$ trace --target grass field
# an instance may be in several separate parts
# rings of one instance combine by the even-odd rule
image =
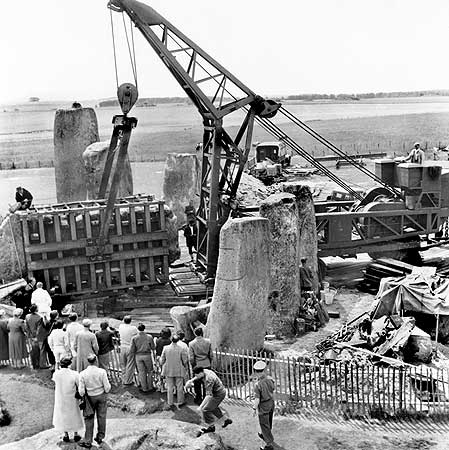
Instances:
[[[308,125],[348,153],[375,151],[385,151],[390,154],[402,154],[412,147],[414,141],[419,141],[425,146],[447,145],[449,141],[449,113],[426,113],[424,114],[409,114],[405,115],[307,121]],[[132,136],[129,150],[131,161],[164,161],[168,152],[193,152],[196,144],[202,139],[201,123],[183,129],[175,128],[171,131],[162,131],[150,132],[147,127],[143,130],[136,129]],[[25,143],[19,140],[0,143],[0,162],[4,168],[9,168],[13,160],[17,168],[30,167],[37,167],[39,161],[42,166],[50,166],[53,159],[53,139],[49,136],[44,138],[40,135],[28,137]],[[281,124],[281,128],[304,148],[316,156],[327,154],[330,152],[295,126],[288,124]],[[255,128],[254,141],[273,140],[273,138],[259,128]],[[237,131],[237,126],[227,128],[233,136]],[[106,140],[110,137],[103,131],[102,139]]]

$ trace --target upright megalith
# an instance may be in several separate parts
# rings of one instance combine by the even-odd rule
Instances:
[[[312,269],[313,275],[313,283],[315,292],[319,291],[318,268],[318,243],[316,225],[315,210],[311,191],[309,187],[296,182],[288,182],[282,184],[282,191],[293,194],[296,198],[296,202],[298,209],[298,215],[299,219],[298,228],[298,247],[299,259],[306,258],[308,266]]]
[[[85,175],[87,190],[87,199],[94,199],[98,198],[98,194],[110,143],[106,141],[101,142],[94,142],[87,147],[82,154],[82,158],[85,170]],[[133,182],[132,171],[129,157],[127,154],[120,176],[119,186],[117,196],[120,197],[125,197],[133,194]],[[116,166],[117,158],[115,158],[112,166],[111,173],[112,174],[114,173]],[[110,184],[112,180],[112,176],[111,175],[109,184],[106,191],[107,194],[110,189]]]
[[[299,268],[300,264],[298,246],[299,221],[298,208],[295,195],[283,192],[270,195],[260,206],[260,215],[269,221],[270,276],[271,284],[269,302],[271,319],[269,329],[270,333],[280,336],[288,336],[294,334],[294,319],[298,313],[301,300],[300,295],[300,289]]]
[[[267,219],[261,218],[241,218],[237,219],[229,219],[222,228],[220,234],[220,246],[213,298],[207,323],[207,333],[215,349],[232,348],[242,348],[251,350],[260,350],[263,346],[269,318],[268,305],[268,298],[270,291],[270,278],[269,223]]]
[[[177,217],[179,226],[185,223],[185,206],[192,205],[196,210],[199,205],[200,181],[200,165],[196,155],[184,153],[181,154],[171,153],[167,155],[164,172],[163,197],[166,203]]]
[[[99,140],[97,119],[95,112],[92,108],[74,108],[70,109],[60,109],[56,111],[54,125],[54,140],[55,170],[57,202],[67,202],[85,200],[87,192],[85,170],[82,155],[87,146]]]

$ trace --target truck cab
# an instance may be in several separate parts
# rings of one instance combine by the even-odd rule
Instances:
[[[276,141],[272,142],[265,142],[257,143],[255,148],[256,158],[256,162],[259,163],[264,161],[268,159],[273,163],[280,163],[283,167],[290,166],[291,156],[287,151],[287,147],[284,142]]]

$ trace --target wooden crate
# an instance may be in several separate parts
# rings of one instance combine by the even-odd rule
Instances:
[[[168,238],[164,210],[164,202],[154,200],[153,196],[134,196],[117,199],[110,225],[108,241],[103,245],[99,245],[100,218],[104,215],[106,202],[102,200],[61,204],[46,206],[38,206],[17,213],[21,221],[26,263],[29,275],[44,283],[46,289],[55,288],[63,294],[83,294],[106,290],[110,290],[156,284],[168,281]]]

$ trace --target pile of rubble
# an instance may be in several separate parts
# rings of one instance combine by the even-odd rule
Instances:
[[[414,364],[428,364],[432,362],[433,349],[432,341],[447,341],[446,325],[449,315],[449,279],[435,275],[415,274],[410,274],[401,277],[382,278],[372,311],[364,313],[345,325],[339,330],[321,342],[316,347],[316,354],[320,359],[329,360],[350,360],[361,355],[368,356],[373,363],[381,361],[394,365],[402,362]]]

